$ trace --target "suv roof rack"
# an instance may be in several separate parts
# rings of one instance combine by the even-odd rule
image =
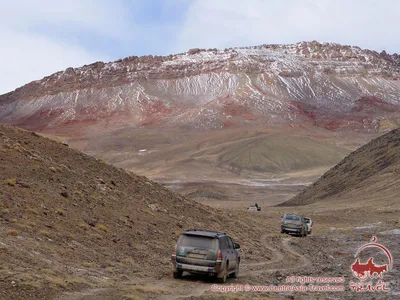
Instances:
[[[217,235],[227,235],[225,234],[227,233],[218,231],[203,229],[187,229],[183,232],[196,231],[198,231],[214,233]]]

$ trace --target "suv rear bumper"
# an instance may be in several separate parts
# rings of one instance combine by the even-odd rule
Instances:
[[[217,274],[219,271],[219,269],[215,267],[211,267],[194,265],[179,263],[174,263],[173,266],[173,270],[174,272],[179,271],[185,271],[193,273],[206,274]]]
[[[281,230],[282,232],[286,232],[301,233],[302,231],[302,229],[300,228],[293,228],[289,227],[281,226]]]

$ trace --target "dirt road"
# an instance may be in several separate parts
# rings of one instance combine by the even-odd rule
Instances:
[[[381,222],[366,226],[354,226],[352,231],[348,232],[345,228],[335,227],[329,227],[329,235],[326,231],[327,227],[318,228],[317,233],[304,238],[270,233],[263,235],[260,240],[262,247],[258,253],[262,255],[262,251],[268,251],[271,256],[257,262],[253,257],[243,253],[243,260],[238,278],[228,280],[226,284],[217,286],[248,286],[283,285],[288,276],[339,277],[344,279],[346,291],[338,293],[326,292],[257,292],[225,293],[212,291],[212,286],[216,284],[212,278],[192,275],[186,275],[180,280],[173,279],[170,272],[160,276],[156,275],[118,282],[104,282],[104,287],[64,294],[54,299],[61,300],[108,300],[159,299],[163,300],[176,299],[249,299],[309,299],[337,297],[334,299],[395,299],[399,292],[399,265],[395,262],[394,270],[385,275],[384,280],[390,284],[391,289],[388,293],[362,294],[356,294],[349,289],[349,283],[354,279],[349,268],[354,261],[354,251],[361,245],[368,241],[372,234],[378,234],[378,239],[390,249],[394,257],[398,257],[400,237],[393,228],[393,222]],[[388,236],[389,232],[393,236]]]
[[[207,291],[211,291],[211,286],[216,283],[211,279],[193,275],[186,275],[180,280],[175,280],[170,276],[159,279],[135,280],[124,283],[120,283],[118,287],[99,288],[86,290],[81,292],[67,293],[58,297],[57,300],[100,300],[119,299],[121,289],[125,291],[127,286],[139,287],[138,289],[144,291],[148,290],[150,299],[182,299],[194,297],[202,297]],[[262,245],[265,249],[269,249],[272,253],[271,259],[267,261],[249,262],[244,261],[241,265],[240,273],[237,279],[229,279],[228,284],[242,285],[254,282],[256,278],[263,274],[279,272],[307,267],[312,264],[308,258],[294,250],[290,245],[290,241],[297,238],[282,236],[277,243],[277,247],[271,246],[271,238],[275,236],[267,234],[261,237]],[[154,295],[150,295],[152,293],[165,293],[167,294]],[[127,295],[125,299],[131,299]]]

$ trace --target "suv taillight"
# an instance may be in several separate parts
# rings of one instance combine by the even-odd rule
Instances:
[[[172,254],[171,259],[172,262],[176,262],[176,257],[177,247],[176,244]]]
[[[216,262],[216,266],[219,267],[220,267],[222,263],[222,259],[223,259],[221,250],[218,250],[217,258]]]

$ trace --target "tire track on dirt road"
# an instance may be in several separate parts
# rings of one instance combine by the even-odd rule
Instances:
[[[238,281],[265,273],[272,273],[278,271],[292,270],[302,268],[311,265],[311,261],[303,255],[293,250],[289,244],[292,238],[288,237],[281,239],[282,249],[277,249],[270,246],[267,240],[272,235],[266,234],[261,237],[261,243],[265,249],[269,249],[272,253],[273,257],[270,261],[265,261],[250,263],[243,262],[240,269],[244,268],[244,272],[239,272]],[[205,282],[203,278],[199,279],[192,275],[182,277],[180,281],[170,278],[161,279],[152,285],[152,286],[172,292],[152,297],[152,299],[166,300],[173,299],[183,299],[193,297],[201,297],[205,292],[210,291],[214,282]],[[58,300],[106,300],[112,299],[113,290],[109,288],[95,288],[82,291],[63,294],[56,298]],[[248,268],[253,267],[267,266],[279,262],[284,261],[285,257],[285,253],[298,257],[298,261],[289,267],[271,268],[263,268],[259,270],[247,270]],[[145,281],[140,282],[128,282],[123,285],[146,285]],[[118,289],[114,287],[116,293],[118,293]],[[235,284],[243,284],[236,281]]]
[[[283,260],[283,256],[281,252],[276,249],[269,246],[267,242],[267,238],[272,236],[270,234],[266,234],[261,237],[261,243],[264,247],[265,248],[271,251],[273,255],[273,257],[271,260],[263,262],[245,263],[243,263],[243,266],[248,267],[265,265],[272,264],[280,261]]]
[[[244,273],[240,272],[238,278],[239,280],[253,275],[257,275],[265,273],[272,273],[278,271],[282,271],[293,270],[305,267],[311,265],[311,261],[303,255],[292,249],[289,243],[292,238],[289,237],[281,239],[283,250],[287,253],[289,253],[299,258],[299,262],[289,267],[273,268],[264,268],[256,271],[250,270],[246,270]],[[160,300],[165,300],[173,298],[176,299],[183,299],[193,297],[200,297],[206,292],[211,290],[212,283],[204,283],[196,281],[197,282],[191,281],[189,285],[182,286],[183,289],[180,293],[164,295],[156,298]],[[273,259],[268,261],[252,263],[244,263],[240,266],[244,268],[262,266],[273,264],[284,260],[284,254],[279,250],[269,246],[267,243],[267,238],[272,236],[268,234],[261,237],[263,246],[268,249],[273,253]],[[176,284],[176,280],[168,279],[167,281],[161,280],[166,283]],[[194,288],[193,283],[199,284]],[[186,293],[182,292],[186,290]]]
[[[272,273],[278,271],[282,271],[295,270],[297,269],[306,267],[311,265],[311,261],[303,255],[298,253],[289,246],[289,241],[290,243],[291,238],[283,238],[282,241],[283,249],[287,252],[299,258],[300,262],[293,265],[289,267],[285,267],[265,269],[255,270],[250,270],[246,272],[243,276],[247,275],[254,275],[252,274],[258,275],[264,273]],[[278,250],[270,248],[270,250],[273,250],[273,253],[279,254],[279,256],[280,260],[275,260],[268,262],[262,262],[257,265],[256,263],[254,266],[259,266],[263,265],[270,264],[284,260],[284,257]],[[246,266],[245,263],[244,266]],[[240,275],[239,278],[241,277]]]

